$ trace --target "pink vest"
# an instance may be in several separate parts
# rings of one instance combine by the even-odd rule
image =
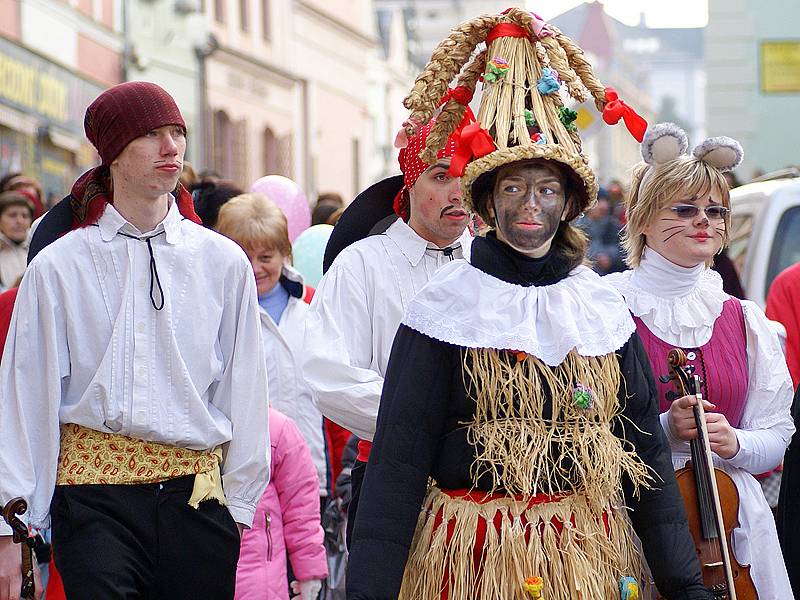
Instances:
[[[702,380],[702,396],[717,406],[715,412],[722,412],[733,427],[738,427],[746,403],[748,384],[747,344],[743,309],[738,299],[732,298],[724,302],[722,312],[715,322],[711,339],[700,348],[682,348],[687,353],[688,363],[695,366],[695,372]],[[666,393],[676,391],[673,382],[662,383],[658,377],[668,374],[667,354],[674,347],[654,335],[639,318],[634,316],[636,327],[650,361],[658,392],[660,413],[668,410],[670,403]]]

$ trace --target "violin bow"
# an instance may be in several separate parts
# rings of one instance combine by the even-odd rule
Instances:
[[[24,514],[28,508],[25,499],[17,497],[11,500],[4,507],[2,511],[3,518],[13,530],[13,542],[21,545],[21,566],[22,582],[20,599],[25,600],[33,600],[35,596],[33,549],[35,538],[29,535],[28,526],[17,516]]]

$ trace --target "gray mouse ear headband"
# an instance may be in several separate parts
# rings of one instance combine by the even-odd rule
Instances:
[[[654,175],[656,167],[685,155],[688,148],[688,138],[685,132],[678,126],[673,123],[659,123],[649,128],[646,133],[641,144],[641,152],[644,162],[649,166],[639,182],[638,190],[642,188]],[[743,161],[743,149],[737,141],[729,137],[721,136],[707,139],[693,149],[692,155],[721,173],[735,169]]]
[[[655,167],[684,155],[688,148],[688,139],[686,133],[679,127],[672,123],[660,123],[649,128],[641,144],[641,151],[644,162],[651,166]],[[698,159],[722,173],[735,169],[743,161],[743,150],[738,141],[725,136],[720,136],[706,139],[692,150],[692,154]]]

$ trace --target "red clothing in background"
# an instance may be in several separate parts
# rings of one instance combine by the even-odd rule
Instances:
[[[768,318],[783,323],[787,333],[786,354],[787,363],[794,385],[796,389],[800,378],[800,262],[786,269],[777,276],[773,282],[768,293],[765,313]]]
[[[15,287],[0,293],[0,343],[5,344],[13,311],[14,303],[17,296],[18,288]]]

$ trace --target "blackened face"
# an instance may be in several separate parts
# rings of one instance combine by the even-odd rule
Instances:
[[[489,198],[490,211],[496,222],[497,237],[519,252],[532,257],[540,257],[547,253],[564,214],[566,203],[566,183],[558,168],[547,161],[540,159],[530,159],[500,168],[495,181],[494,189]]]

